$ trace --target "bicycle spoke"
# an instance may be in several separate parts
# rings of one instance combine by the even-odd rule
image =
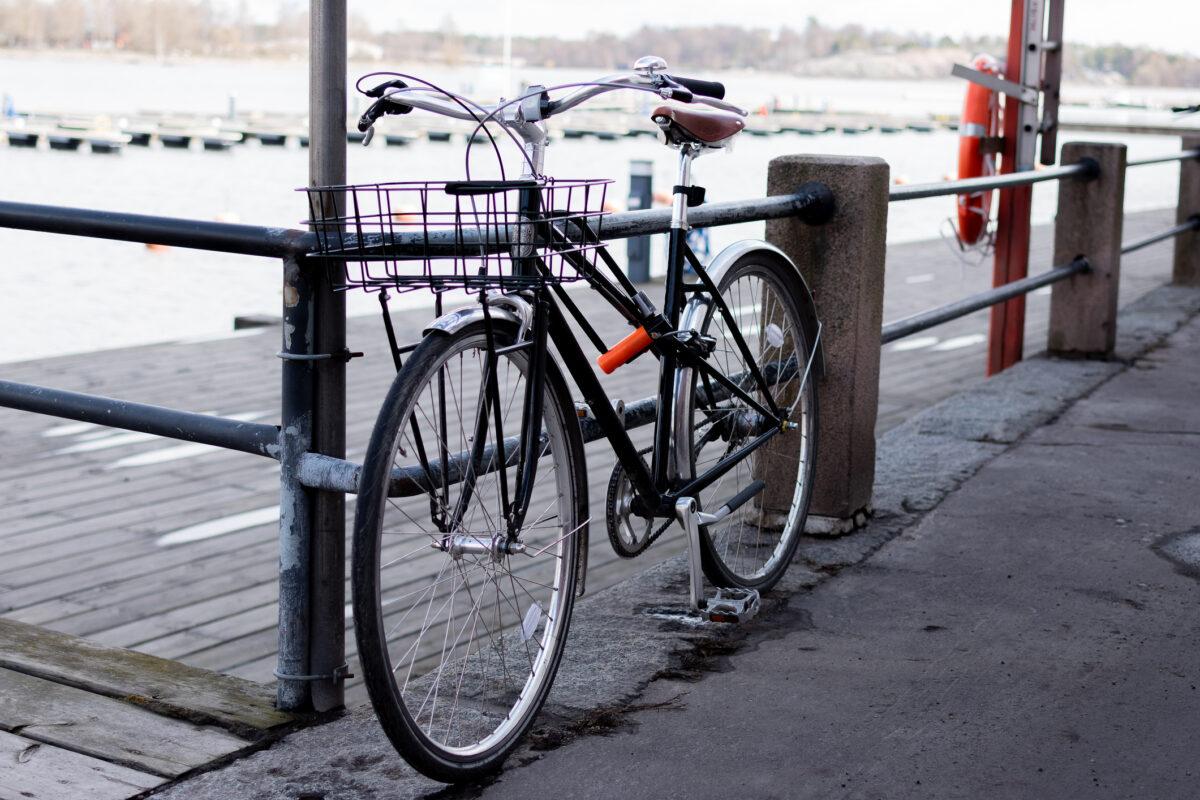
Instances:
[[[514,725],[524,724],[545,695],[572,596],[576,547],[574,535],[586,527],[576,510],[574,482],[582,476],[563,460],[570,452],[565,437],[568,423],[574,423],[573,406],[547,394],[539,438],[532,448],[521,449],[528,352],[497,352],[490,370],[484,337],[477,334],[433,363],[396,422],[390,461],[393,469],[407,468],[420,459],[411,432],[418,429],[430,453],[441,453],[443,465],[462,454],[465,464],[449,468],[450,482],[424,481],[417,497],[386,497],[383,502],[378,564],[380,628],[396,690],[421,736],[450,752],[479,753],[499,742]],[[507,554],[505,483],[519,473],[523,452],[539,461],[528,491],[528,510],[518,532],[524,558]],[[446,521],[440,528],[431,521],[436,514]],[[405,368],[420,361],[416,352]],[[502,446],[504,431],[513,439]]]

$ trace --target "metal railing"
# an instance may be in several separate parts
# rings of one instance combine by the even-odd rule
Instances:
[[[1098,166],[1094,161],[1086,160],[1079,163],[1029,172],[1022,172],[952,181],[896,186],[889,191],[889,202],[895,202],[980,192],[1072,178],[1089,179],[1098,175]]]
[[[1081,257],[1068,264],[1053,268],[1044,273],[1018,280],[918,314],[884,325],[881,334],[881,344],[886,344],[973,313],[1067,278],[1091,270],[1087,259]]]
[[[1159,156],[1127,161],[1126,167],[1137,167],[1165,163],[1178,162],[1193,159],[1200,159],[1200,148],[1184,150],[1176,153]]]
[[[1035,290],[1089,271],[1090,267],[1087,257],[1080,257],[1035,276],[1028,277],[883,325],[880,344],[886,344],[1007,301]],[[1069,179],[1091,180],[1099,176],[1099,166],[1094,160],[1085,159],[1077,163],[1043,170],[945,182],[893,187],[889,192],[889,202],[895,202],[974,193]],[[1124,255],[1194,230],[1200,230],[1200,212],[1185,221],[1158,233],[1123,244],[1120,253]],[[1128,161],[1127,168],[1200,159],[1200,149],[1189,149],[1166,155]]]
[[[317,248],[317,236],[307,231],[0,201],[0,227],[84,237],[137,242],[282,259],[284,280],[281,417],[278,427],[0,379],[0,406],[240,451],[277,460],[281,463],[278,682],[278,705],[287,711],[305,706],[308,681],[340,682],[347,672],[344,664],[325,674],[310,674],[315,652],[340,648],[340,640],[320,641],[323,632],[343,623],[343,601],[314,595],[325,585],[343,586],[344,576],[329,581],[311,580],[316,532],[315,492],[356,492],[361,465],[313,451],[314,434],[328,391],[318,391],[314,377],[321,364],[345,359],[345,353],[316,351],[324,320],[321,293],[331,293],[329,273],[322,258],[311,255]],[[810,182],[791,194],[703,205],[690,211],[694,224],[707,227],[794,217],[817,225],[830,217],[834,197],[826,186]],[[607,215],[604,219],[603,238],[616,239],[666,232],[670,226],[670,211],[654,209]],[[631,426],[646,424],[653,418],[654,400],[649,398],[631,406],[625,420]],[[400,235],[388,244],[395,251],[428,252],[427,243],[413,235]],[[319,625],[310,618],[320,615],[336,619]],[[342,559],[329,569],[342,570]]]
[[[1163,231],[1123,244],[1121,250],[1122,255],[1128,254],[1160,242],[1174,238],[1184,233],[1195,230],[1200,230],[1200,214],[1192,216],[1184,222],[1171,227]]]

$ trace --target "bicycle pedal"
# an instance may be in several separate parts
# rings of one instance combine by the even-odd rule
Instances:
[[[718,588],[714,596],[710,597],[701,612],[704,617],[713,622],[740,624],[753,618],[759,612],[761,605],[759,591],[752,589]]]

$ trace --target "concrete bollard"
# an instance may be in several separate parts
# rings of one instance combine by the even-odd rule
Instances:
[[[1192,230],[1176,237],[1175,244],[1172,282],[1179,285],[1200,286],[1200,231]],[[1177,213],[1177,223],[1181,224],[1200,214],[1200,158],[1181,161]],[[1188,150],[1200,148],[1200,135],[1183,137],[1182,149]]]
[[[875,462],[875,427],[877,415],[889,180],[889,166],[882,159],[869,157],[797,155],[774,158],[768,167],[768,196],[792,192],[803,183],[816,181],[826,184],[835,196],[836,210],[830,222],[814,228],[796,219],[771,220],[766,223],[766,239],[787,254],[799,268],[813,295],[821,323],[826,375],[817,384],[819,414],[815,473],[809,530],[815,533],[839,533],[862,524],[871,504]]]
[[[1048,349],[1051,354],[1060,356],[1102,358],[1111,357],[1115,344],[1122,239],[1126,149],[1124,144],[1075,142],[1064,145],[1061,158],[1064,165],[1091,158],[1099,165],[1099,176],[1090,180],[1068,180],[1060,183],[1055,231],[1054,265],[1067,264],[1080,255],[1088,258],[1092,270],[1053,285],[1050,304]]]

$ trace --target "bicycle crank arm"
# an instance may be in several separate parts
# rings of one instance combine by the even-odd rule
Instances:
[[[714,513],[710,514],[702,512],[697,512],[696,517],[698,525],[708,525],[716,523],[724,519],[754,497],[761,493],[764,489],[766,484],[763,480],[756,480],[735,496],[725,503]]]
[[[688,497],[677,500],[675,505],[676,515],[687,536],[690,579],[690,607],[711,622],[740,623],[748,620],[757,614],[760,608],[759,591],[752,589],[728,588],[718,587],[713,598],[705,599],[703,591],[703,575],[700,550],[700,526],[713,524],[727,517],[751,499],[761,493],[766,485],[762,480],[756,480],[733,498],[721,506],[715,514],[706,514],[698,511],[694,498]]]
[[[677,500],[675,506],[676,516],[687,535],[690,579],[690,605],[693,610],[703,611],[705,603],[703,596],[703,576],[701,562],[698,513],[695,499],[691,497],[685,497]]]

